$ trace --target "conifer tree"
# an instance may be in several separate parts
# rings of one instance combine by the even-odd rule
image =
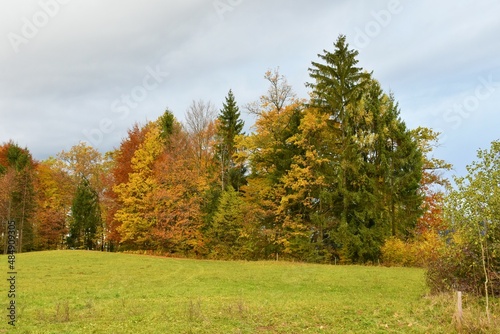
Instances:
[[[309,74],[315,82],[307,84],[313,91],[309,109],[301,126],[303,133],[294,139],[311,153],[306,153],[307,161],[303,160],[296,166],[305,170],[311,163],[316,166],[308,184],[316,187],[309,189],[309,214],[313,229],[318,235],[317,240],[338,250],[334,255],[353,262],[375,261],[379,257],[381,245],[390,234],[397,235],[407,234],[415,224],[420,211],[422,197],[418,192],[422,169],[422,155],[415,139],[399,116],[399,109],[392,96],[385,95],[377,82],[357,65],[357,51],[349,49],[345,36],[340,36],[335,44],[335,50],[319,56],[325,63],[314,62]],[[318,122],[325,125],[318,128]]]
[[[236,151],[236,145],[235,138],[243,132],[244,122],[241,118],[240,112],[235,100],[232,90],[229,90],[228,94],[218,117],[218,127],[217,129],[219,140],[217,147],[218,154],[221,166],[221,176],[222,190],[226,189],[230,185],[237,190],[244,184],[244,179],[245,169],[241,166],[237,166],[233,157],[233,156]]]
[[[77,188],[71,209],[72,215],[72,221],[70,225],[70,231],[68,239],[68,245],[72,247],[88,249],[95,249],[96,245],[96,234],[99,228],[102,228],[102,221],[98,195],[96,191],[91,187],[90,183],[86,178],[82,178]]]
[[[359,111],[357,107],[369,78],[370,74],[364,73],[360,67],[356,67],[358,51],[350,50],[345,37],[341,34],[334,45],[335,49],[333,53],[325,50],[323,55],[317,56],[326,63],[312,62],[313,68],[309,68],[310,76],[316,82],[307,84],[313,91],[311,106],[329,115],[329,123],[331,130],[338,133],[335,145],[340,167],[337,172],[340,178],[339,187],[343,201],[343,209],[341,219],[343,224],[347,223],[348,207],[352,201],[349,191],[349,173],[356,169],[353,165],[355,154],[352,139],[354,132],[353,126],[355,117],[353,113]]]
[[[238,192],[236,192],[230,185],[227,190],[222,193],[217,210],[214,216],[213,222],[210,231],[208,232],[211,243],[210,248],[212,256],[216,258],[222,258],[226,259],[231,258],[237,258],[240,252],[242,245],[240,240],[242,233],[244,219],[242,209],[243,203]]]

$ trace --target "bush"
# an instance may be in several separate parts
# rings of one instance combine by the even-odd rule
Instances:
[[[490,295],[496,296],[500,296],[500,281],[499,276],[500,268],[496,254],[497,245],[492,243],[486,243],[482,246],[485,248],[485,254],[486,268],[483,267],[483,261],[480,241],[468,238],[464,232],[455,232],[446,245],[440,249],[438,256],[429,263],[426,279],[432,293],[439,293],[456,290],[477,295],[485,295],[485,269],[488,276],[488,291]]]
[[[414,266],[415,260],[411,250],[411,245],[402,241],[403,240],[393,237],[389,237],[385,242],[381,249],[383,264],[390,266]]]
[[[475,294],[481,294],[480,288],[484,279],[480,259],[475,252],[466,246],[461,246],[454,244],[449,244],[446,248],[442,249],[439,257],[430,262],[427,269],[426,278],[428,284],[433,294],[441,293],[455,290]]]
[[[439,256],[439,250],[444,246],[444,242],[440,236],[433,232],[427,232],[422,234],[412,241],[405,242],[400,239],[393,237],[387,239],[381,249],[383,264],[390,266],[401,266],[426,267],[433,261],[437,260]]]

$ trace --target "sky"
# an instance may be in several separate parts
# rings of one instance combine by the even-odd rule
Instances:
[[[249,133],[254,120],[242,107],[256,100],[268,90],[264,75],[267,70],[278,68],[299,97],[308,98],[308,69],[324,50],[333,51],[333,44],[340,34],[346,35],[350,47],[359,51],[359,65],[372,73],[386,92],[392,92],[401,109],[401,117],[410,129],[424,125],[442,133],[439,147],[435,149],[434,156],[454,164],[454,175],[466,175],[465,167],[476,159],[476,150],[489,148],[492,141],[500,139],[500,19],[500,0],[444,0],[440,1],[378,0],[365,1],[331,0],[168,0],[105,0],[3,0],[0,5],[0,144],[12,140],[22,147],[27,147],[36,159],[43,160],[84,140],[103,153],[118,147],[133,124],[154,120],[168,108],[182,122],[187,109],[194,100],[209,101],[219,109],[231,88],[246,120],[246,129]]]

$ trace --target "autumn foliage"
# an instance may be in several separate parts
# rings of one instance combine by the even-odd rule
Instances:
[[[257,101],[244,106],[256,119],[249,133],[244,133],[244,124],[235,94],[230,90],[218,112],[211,103],[198,100],[189,105],[183,123],[168,109],[155,120],[132,126],[117,148],[104,154],[85,143],[78,143],[69,150],[39,163],[32,160],[27,150],[8,143],[0,147],[0,216],[3,221],[13,218],[23,221],[23,250],[63,248],[67,247],[116,251],[151,252],[176,256],[187,256],[223,259],[281,259],[333,263],[363,263],[384,260],[389,264],[418,265],[434,256],[433,249],[442,242],[441,234],[449,228],[442,214],[443,196],[435,187],[443,182],[436,173],[445,166],[443,162],[427,158],[438,135],[425,128],[410,130],[401,118],[399,108],[393,96],[384,92],[372,75],[357,66],[357,51],[350,49],[344,36],[339,36],[332,52],[326,51],[310,67],[310,99],[299,99],[278,69],[264,73],[269,88]]]

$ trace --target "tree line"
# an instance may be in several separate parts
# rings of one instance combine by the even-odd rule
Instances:
[[[0,218],[2,222],[16,220],[19,231],[19,251],[67,248],[119,251],[149,251],[164,254],[223,259],[284,259],[317,262],[365,263],[379,261],[388,241],[435,237],[447,229],[442,213],[443,195],[438,186],[446,183],[439,171],[451,167],[443,161],[430,157],[439,134],[427,128],[409,129],[401,118],[399,106],[392,94],[384,92],[374,75],[358,66],[357,51],[350,49],[345,37],[340,35],[331,51],[324,50],[317,61],[310,63],[309,99],[298,98],[284,76],[274,69],[264,73],[269,89],[255,102],[243,107],[256,117],[250,134],[243,133],[244,125],[235,95],[230,89],[219,112],[209,101],[192,101],[182,123],[168,109],[156,120],[132,126],[118,148],[103,154],[83,142],[44,161],[35,161],[28,150],[11,141],[0,146]]]

